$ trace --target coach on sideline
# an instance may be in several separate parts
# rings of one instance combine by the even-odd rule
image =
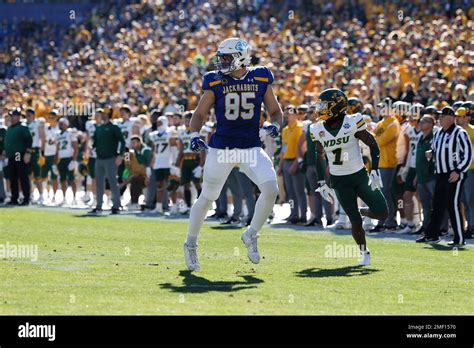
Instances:
[[[31,157],[32,136],[28,127],[20,123],[21,113],[20,108],[16,108],[9,112],[10,124],[5,134],[5,153],[8,160],[8,167],[11,185],[11,200],[8,205],[18,205],[19,191],[19,181],[20,181],[24,199],[20,205],[28,205],[30,198],[30,181],[28,175],[28,170]]]
[[[461,127],[455,124],[455,111],[449,106],[443,108],[441,112],[440,123],[442,128],[434,134],[431,150],[426,152],[427,158],[434,160],[436,172],[436,180],[431,218],[425,236],[416,241],[420,243],[425,242],[439,242],[440,228],[441,222],[447,208],[454,234],[454,240],[447,245],[456,246],[465,244],[464,228],[460,210],[460,202],[463,185],[473,157],[472,146],[468,133]]]
[[[105,185],[105,178],[107,178],[109,183],[112,194],[113,205],[111,210],[111,214],[118,214],[121,205],[120,200],[120,195],[117,180],[117,174],[118,168],[122,162],[125,145],[125,141],[119,127],[111,122],[111,118],[113,110],[111,109],[98,109],[97,112],[101,114],[102,124],[98,125],[93,136],[93,146],[96,150],[97,156],[95,165],[96,187],[97,204],[95,209],[91,210],[88,214],[97,214],[102,211],[103,197]]]

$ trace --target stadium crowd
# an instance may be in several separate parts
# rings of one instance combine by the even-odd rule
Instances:
[[[384,194],[389,204],[389,217],[386,222],[364,221],[373,232],[387,231],[422,234],[429,221],[434,187],[434,165],[424,154],[438,125],[440,113],[454,113],[457,123],[467,130],[474,143],[474,45],[472,40],[474,8],[468,1],[399,1],[392,3],[376,0],[332,1],[256,1],[226,2],[197,0],[180,3],[165,0],[162,6],[150,1],[125,5],[119,2],[98,5],[84,22],[63,29],[47,23],[3,21],[0,26],[3,39],[0,48],[0,153],[2,157],[0,176],[0,201],[12,204],[30,204],[30,180],[41,195],[36,203],[53,203],[49,188],[76,193],[81,186],[86,193],[80,198],[92,205],[105,188],[95,182],[96,175],[106,179],[113,196],[112,213],[120,213],[120,196],[130,187],[129,210],[145,209],[159,213],[186,214],[199,191],[205,155],[190,152],[187,126],[200,95],[202,74],[213,68],[216,44],[226,37],[241,36],[251,44],[255,53],[253,64],[271,67],[275,77],[274,90],[284,110],[285,122],[281,137],[275,141],[262,136],[263,147],[274,160],[280,180],[279,205],[289,201],[292,209],[287,223],[310,226],[335,224],[337,228],[350,228],[350,223],[341,208],[326,202],[315,192],[314,145],[308,135],[308,126],[318,118],[312,106],[321,90],[330,87],[341,88],[350,98],[350,112],[363,114],[381,149],[380,165],[384,183]],[[257,191],[248,178],[235,168],[217,202],[214,217],[230,225],[247,224],[252,216]],[[18,182],[11,183],[12,161],[5,161],[13,152],[5,128],[21,123],[21,116],[33,134],[30,140],[25,137],[24,150],[29,149],[23,167],[14,169],[15,175],[22,175],[23,201],[18,200]],[[468,225],[468,237],[474,229],[474,163],[469,173],[463,194],[463,213]],[[118,135],[109,143],[96,141],[95,132],[101,130],[100,125],[110,127]],[[200,134],[207,139],[215,128],[215,120],[212,114]],[[229,215],[227,191],[232,194],[233,209]],[[447,233],[447,217],[442,228]],[[100,173],[94,173],[100,161]]]

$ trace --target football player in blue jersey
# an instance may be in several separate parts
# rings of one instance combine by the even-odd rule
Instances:
[[[273,74],[268,68],[260,66],[249,67],[251,61],[250,47],[246,41],[238,38],[228,38],[218,45],[216,70],[204,74],[202,85],[204,92],[192,117],[190,127],[192,134],[191,149],[197,152],[208,149],[203,175],[203,185],[201,194],[192,207],[189,222],[187,239],[184,245],[185,262],[189,271],[198,271],[200,267],[197,255],[197,240],[200,228],[212,204],[218,197],[231,170],[237,166],[259,187],[261,193],[256,203],[254,215],[248,228],[241,236],[251,262],[258,263],[260,259],[257,243],[258,232],[272,211],[278,192],[277,178],[272,161],[262,148],[259,135],[260,129],[260,113],[263,102],[271,118],[271,123],[261,128],[272,137],[278,136],[282,119],[282,110],[272,90]],[[214,108],[218,127],[207,145],[199,136],[199,131],[207,119],[211,108]]]

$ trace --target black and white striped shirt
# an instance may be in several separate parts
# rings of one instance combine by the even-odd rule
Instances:
[[[472,145],[468,133],[461,127],[455,124],[454,124],[445,131],[441,128],[436,132],[435,132],[432,144],[433,158],[435,160],[436,174],[446,173],[450,173],[453,171],[460,173],[468,171],[473,158]]]

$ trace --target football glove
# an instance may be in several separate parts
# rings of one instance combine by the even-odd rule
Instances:
[[[75,161],[71,161],[68,166],[68,170],[71,171],[75,171],[77,168],[77,162]]]
[[[401,167],[398,172],[398,174],[403,182],[407,181],[406,180],[407,175],[409,170],[409,167],[407,166],[403,167]]]
[[[324,199],[329,202],[329,203],[334,204],[336,200],[336,196],[334,190],[328,186],[324,180],[318,182],[318,187],[315,191],[320,193],[323,198]]]
[[[372,190],[379,189],[380,189],[384,186],[383,185],[379,170],[372,170],[369,175],[370,187],[371,185]]]
[[[180,177],[180,168],[176,167],[177,166],[172,166],[170,170],[170,174],[173,176]]]
[[[57,176],[59,175],[59,172],[56,164],[52,165],[51,169],[53,174]]]
[[[264,124],[262,128],[270,137],[275,138],[279,135],[280,126],[276,123],[271,124],[267,123],[265,124]]]
[[[202,177],[203,169],[203,167],[201,166],[197,166],[192,172],[194,176],[194,177],[198,179]]]
[[[146,176],[148,179],[151,178],[152,174],[152,169],[150,167],[146,167]]]
[[[195,132],[191,134],[191,140],[190,147],[192,151],[196,152],[200,152],[204,150],[208,149],[208,147],[206,143],[200,138],[198,133],[196,132]]]

